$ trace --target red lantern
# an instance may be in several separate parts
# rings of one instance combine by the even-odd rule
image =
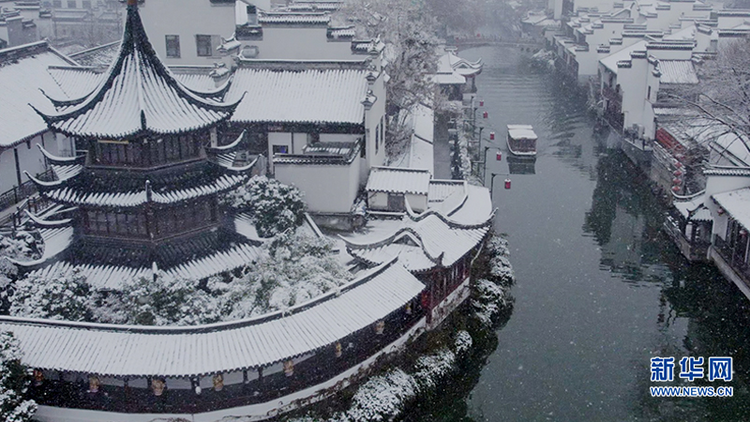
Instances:
[[[484,119],[488,118],[488,112],[486,111],[483,112],[483,117]]]
[[[682,163],[680,161],[676,161],[675,159],[674,166],[678,169],[682,167]]]
[[[741,229],[739,232],[740,235],[744,237],[745,235],[746,237],[748,233],[747,232],[745,229]]]
[[[673,186],[671,190],[675,193],[678,193],[680,191],[680,187],[678,186]]]
[[[511,180],[509,179],[505,179],[504,183],[505,189],[511,189]]]
[[[501,161],[502,157],[502,153],[501,152],[497,152],[496,155],[496,161]]]
[[[495,140],[495,132],[490,132],[490,140]]]
[[[482,100],[480,100],[479,105],[481,107],[485,106],[484,105],[484,101]]]
[[[673,174],[675,177],[679,177],[680,176],[683,174],[681,170],[677,170],[673,172]]]
[[[724,212],[723,208],[719,207],[717,210],[717,212],[719,215],[723,215],[725,211]]]
[[[673,179],[673,184],[676,185],[680,185],[682,184],[682,180],[678,178],[674,178],[676,179]]]

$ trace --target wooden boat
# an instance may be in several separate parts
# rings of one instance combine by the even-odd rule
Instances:
[[[518,157],[535,158],[537,153],[536,148],[537,135],[534,133],[532,125],[507,125],[508,134],[507,139],[508,148],[510,153]]]

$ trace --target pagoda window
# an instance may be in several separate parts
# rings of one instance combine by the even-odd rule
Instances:
[[[67,7],[70,9],[75,9],[76,7],[76,0],[68,0],[67,3]]]
[[[135,238],[145,238],[147,235],[145,214],[142,212],[105,211],[99,210],[90,210],[85,213],[84,229],[86,233],[91,235],[106,236],[115,236]]]
[[[62,8],[62,0],[53,0],[53,7],[57,9],[58,9]]]
[[[180,51],[180,40],[179,35],[165,35],[166,47],[166,54],[168,58],[181,58]]]

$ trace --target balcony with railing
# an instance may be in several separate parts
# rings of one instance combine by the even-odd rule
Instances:
[[[725,276],[732,279],[736,284],[743,283],[746,288],[741,290],[750,289],[750,266],[745,259],[745,253],[744,248],[739,248],[715,234],[712,248],[714,260],[720,260],[724,262],[716,262],[719,268]],[[722,264],[731,268],[733,274],[727,274]]]
[[[26,199],[31,197],[37,193],[36,185],[29,180],[19,186],[15,186],[6,192],[0,194],[0,212],[9,208],[14,205],[18,204]],[[39,180],[48,181],[54,180],[54,175],[51,169],[49,169],[44,172],[36,175]]]

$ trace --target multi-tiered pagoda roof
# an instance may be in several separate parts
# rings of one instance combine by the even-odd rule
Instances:
[[[171,276],[206,278],[250,263],[259,257],[258,243],[235,232],[235,220],[220,211],[218,195],[237,187],[249,179],[253,164],[238,159],[242,136],[229,145],[218,145],[217,126],[230,119],[242,96],[229,103],[224,100],[229,84],[207,91],[200,91],[186,87],[161,62],[147,38],[136,5],[134,1],[129,6],[124,36],[117,59],[89,90],[76,98],[60,99],[50,98],[56,111],[52,113],[37,111],[52,130],[75,138],[78,152],[86,152],[73,157],[58,157],[40,148],[55,177],[48,182],[27,175],[37,186],[42,197],[56,204],[43,215],[31,215],[32,222],[40,227],[45,246],[44,255],[37,261],[18,264],[47,276],[63,275],[79,268],[90,283],[97,288],[115,289],[130,278],[152,276],[155,271],[164,271]],[[61,91],[82,93],[81,87],[77,85]]]
[[[79,98],[67,99],[52,99],[58,113],[45,113],[38,111],[50,128],[70,136],[93,137],[108,139],[126,139],[134,136],[185,133],[210,127],[230,117],[239,102],[225,103],[214,100],[217,92],[199,92],[189,89],[176,79],[158,57],[147,37],[136,6],[129,6],[125,32],[118,57],[110,67],[107,75],[94,90]]]

